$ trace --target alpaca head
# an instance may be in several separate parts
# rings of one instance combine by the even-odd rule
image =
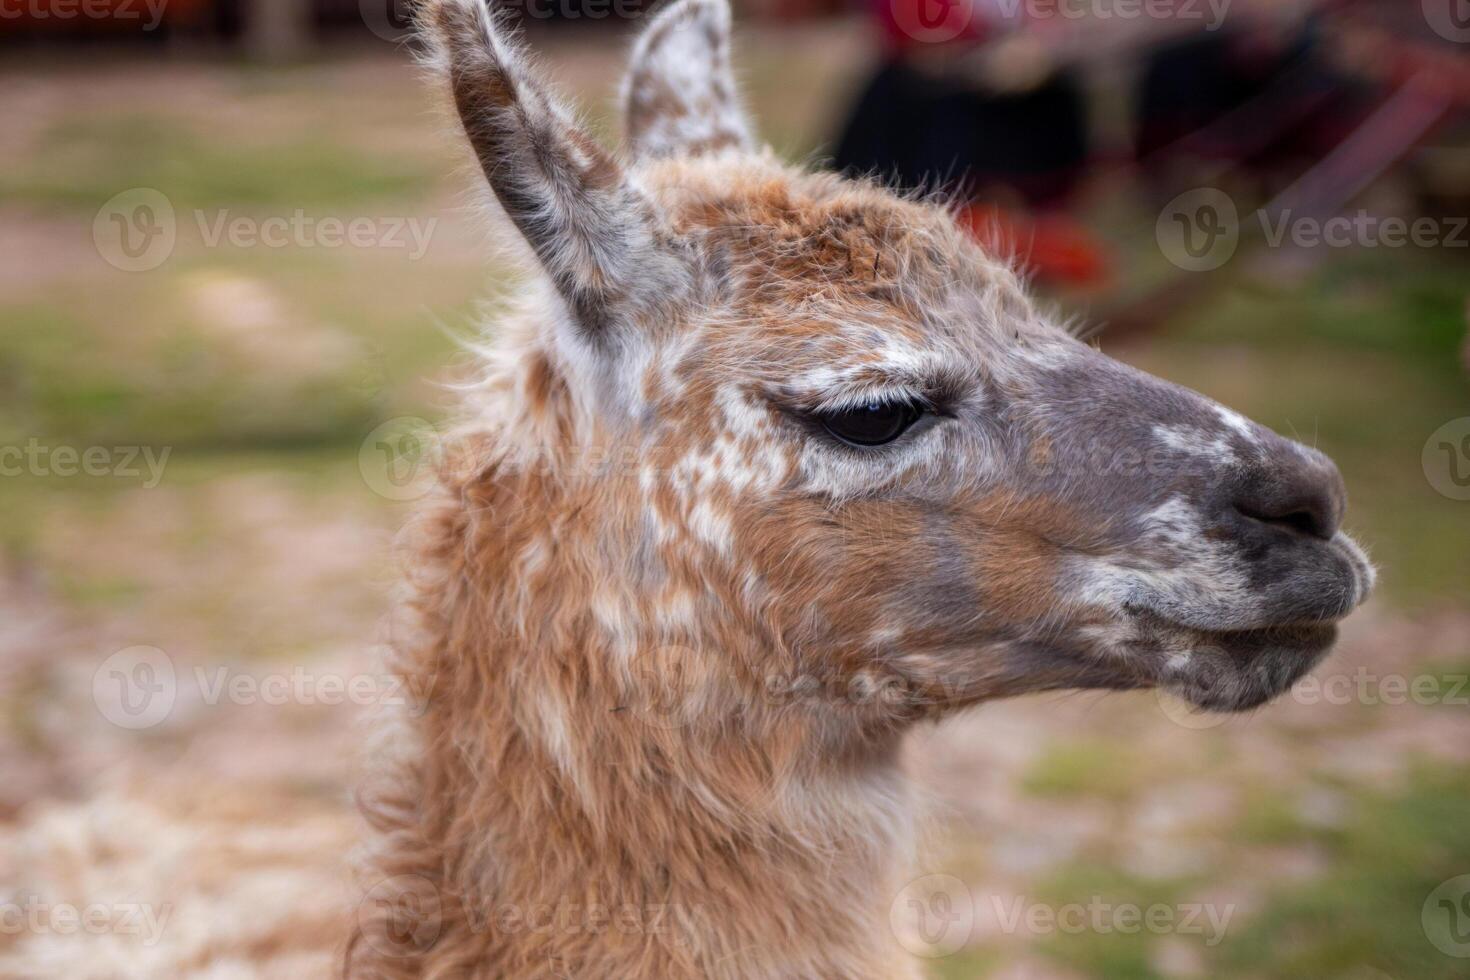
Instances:
[[[590,139],[538,82],[482,0],[437,0],[420,16],[488,186],[540,263],[539,328],[512,356],[536,367],[538,399],[553,388],[563,403],[555,437],[621,465],[554,473],[564,488],[582,482],[577,524],[588,532],[583,558],[600,566],[591,591],[614,579],[636,603],[595,616],[618,656],[634,661],[665,643],[699,658],[691,698],[708,702],[711,676],[739,675],[747,689],[772,691],[786,678],[832,679],[844,694],[814,708],[883,723],[989,698],[1041,689],[1166,687],[1209,709],[1247,709],[1280,692],[1324,655],[1338,620],[1365,598],[1374,576],[1360,549],[1339,529],[1345,493],[1332,462],[1199,395],[1120,364],[1078,340],[1033,305],[1013,274],[965,236],[943,207],[901,198],[875,185],[790,169],[754,144],[730,74],[725,0],[680,0],[642,32],[625,85],[627,152],[614,156]],[[902,697],[865,699],[861,692],[896,681]]]

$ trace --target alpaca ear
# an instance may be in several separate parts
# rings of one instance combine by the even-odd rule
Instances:
[[[730,62],[730,12],[727,0],[678,0],[657,15],[636,41],[624,87],[627,138],[637,155],[649,157],[692,155],[728,148],[752,149],[751,130],[738,98]]]
[[[448,85],[465,132],[497,200],[529,244],[584,331],[599,336],[626,296],[627,285],[640,281],[656,262],[647,201],[628,182],[616,160],[575,124],[570,114],[538,83],[510,32],[481,0],[429,0],[418,10],[418,24],[429,45],[429,65]]]

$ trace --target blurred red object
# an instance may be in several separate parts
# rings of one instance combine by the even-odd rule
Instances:
[[[137,31],[142,24],[148,31],[160,24],[190,24],[198,22],[203,12],[209,8],[212,0],[12,0],[4,5],[4,15],[0,17],[0,34],[5,34],[8,27],[29,32],[44,31],[67,34],[84,34],[96,31]]]
[[[974,237],[986,248],[998,256],[1014,262],[1021,269],[1040,280],[1052,284],[1092,288],[1106,286],[1110,275],[1110,266],[1105,249],[1087,229],[1064,214],[1056,213],[1033,216],[991,204],[974,204],[963,210],[961,220]]]

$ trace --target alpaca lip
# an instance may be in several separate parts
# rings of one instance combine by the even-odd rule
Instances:
[[[1214,711],[1242,711],[1258,707],[1282,693],[1328,655],[1338,635],[1337,621],[1318,621],[1238,631],[1213,632],[1189,630],[1188,646],[1168,657],[1157,685],[1178,695],[1202,709]]]

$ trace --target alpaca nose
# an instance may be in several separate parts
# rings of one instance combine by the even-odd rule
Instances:
[[[1248,468],[1229,496],[1233,519],[1248,525],[1266,526],[1322,540],[1330,540],[1339,530],[1346,501],[1345,487],[1340,472],[1328,458],[1320,453],[1273,435],[1263,458]]]

